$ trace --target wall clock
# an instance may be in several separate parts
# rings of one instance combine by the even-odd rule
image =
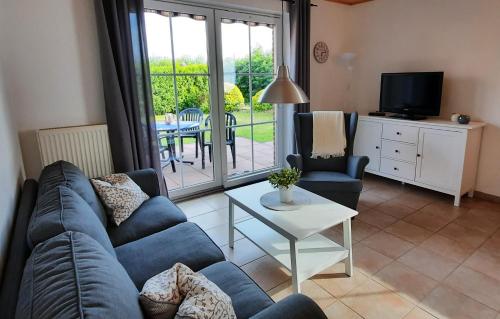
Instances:
[[[321,42],[317,42],[314,47],[314,56],[315,60],[319,63],[324,63],[328,60],[329,56],[329,50],[328,46],[325,42],[319,41]]]

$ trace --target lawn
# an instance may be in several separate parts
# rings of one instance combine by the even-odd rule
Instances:
[[[270,124],[254,125],[254,140],[258,142],[268,142],[273,141],[274,137],[274,123],[268,123]],[[254,112],[253,117],[253,122],[255,123],[273,121],[274,117],[274,110],[269,110],[271,111]],[[251,116],[249,110],[241,110],[233,113],[236,117],[237,121],[237,125],[246,124],[251,123]],[[236,137],[243,137],[249,139],[251,138],[251,126],[246,126],[244,127],[240,127],[236,129]],[[156,116],[156,121],[164,121],[164,116]],[[187,143],[192,143],[195,141],[192,139],[188,139],[184,141]]]

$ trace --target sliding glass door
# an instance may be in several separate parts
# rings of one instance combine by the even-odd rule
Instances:
[[[264,175],[271,169],[277,167],[277,151],[276,142],[277,124],[276,107],[271,104],[259,103],[259,98],[265,88],[273,80],[277,53],[276,40],[278,33],[279,19],[275,18],[224,11],[217,11],[215,17],[215,24],[218,29],[218,63],[220,76],[219,83],[219,105],[225,105],[225,114],[223,132],[227,138],[226,144],[234,143],[236,151],[231,148],[227,149],[226,153],[225,180],[227,185],[232,185],[242,180],[249,179]]]
[[[234,185],[261,177],[277,166],[276,139],[279,126],[274,105],[258,103],[262,90],[273,80],[277,53],[278,18],[229,12],[202,7],[150,0],[145,2],[146,33],[153,101],[164,177],[172,197],[178,197],[213,188]]]
[[[172,194],[180,196],[220,185],[222,180],[220,166],[212,164],[220,160],[219,152],[214,152],[214,161],[209,160],[208,149],[219,149],[218,143],[212,141],[212,128],[218,126],[217,99],[217,86],[215,50],[213,31],[213,10],[189,6],[173,4],[157,1],[147,2],[145,13],[146,31],[153,104],[155,112],[163,174],[169,190]]]

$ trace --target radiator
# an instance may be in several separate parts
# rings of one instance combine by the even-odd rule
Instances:
[[[37,138],[43,167],[59,160],[64,160],[72,163],[79,167],[90,178],[112,174],[113,170],[108,134],[106,125],[93,125],[87,126],[46,129],[37,131]]]

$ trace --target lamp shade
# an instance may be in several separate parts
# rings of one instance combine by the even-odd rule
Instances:
[[[266,87],[259,100],[260,103],[285,104],[300,104],[309,102],[309,98],[301,88],[295,83],[290,79],[289,71],[288,66],[284,65],[280,65],[278,69],[278,74],[276,78]]]

